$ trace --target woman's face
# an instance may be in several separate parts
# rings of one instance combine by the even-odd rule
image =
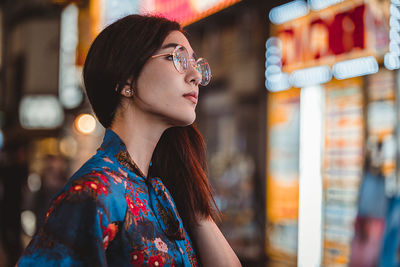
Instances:
[[[178,72],[174,65],[172,56],[159,56],[161,57],[150,58],[144,66],[134,86],[135,91],[134,100],[136,105],[144,111],[160,119],[169,127],[176,126],[186,126],[192,124],[196,118],[195,109],[197,103],[199,87],[198,86],[201,79],[201,74],[190,64],[189,68],[183,73]],[[186,37],[179,31],[173,31],[165,39],[160,49],[156,51],[155,55],[167,53],[172,53],[176,45],[180,45],[186,48],[189,53],[190,57],[194,57],[193,51]]]

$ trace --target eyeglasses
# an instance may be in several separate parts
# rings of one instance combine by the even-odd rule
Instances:
[[[164,56],[172,56],[174,65],[176,69],[179,73],[183,73],[190,67],[190,63],[194,62],[194,66],[197,71],[202,75],[202,78],[199,85],[205,86],[209,83],[212,77],[210,67],[206,59],[200,58],[196,60],[190,57],[188,52],[186,48],[180,45],[177,45],[172,53],[166,53],[162,54],[154,55],[150,58],[154,58]]]

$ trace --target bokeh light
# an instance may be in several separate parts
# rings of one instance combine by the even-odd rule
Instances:
[[[42,185],[40,176],[36,173],[32,173],[28,176],[27,183],[28,187],[31,192],[36,192],[40,190],[41,186]]]
[[[55,96],[51,95],[32,95],[23,97],[19,108],[20,122],[23,127],[29,129],[52,129],[61,126],[64,120],[64,112],[58,100]]]
[[[0,149],[3,148],[4,142],[4,135],[2,130],[0,130]]]
[[[72,158],[73,157],[77,154],[78,148],[78,144],[76,140],[71,136],[67,136],[67,137],[62,138],[60,142],[60,151],[64,156]]]
[[[377,61],[374,57],[370,56],[371,57],[365,57],[342,61],[334,64],[332,68],[334,77],[337,79],[344,79],[361,76],[376,73],[379,69]]]
[[[345,0],[308,0],[308,2],[312,10],[317,11],[321,10],[328,7],[344,1]]]
[[[33,236],[35,232],[36,226],[36,218],[35,214],[31,211],[30,210],[26,210],[21,213],[21,224],[22,228],[27,235],[29,236]]]
[[[80,114],[75,120],[75,126],[78,131],[79,132],[83,134],[91,134],[95,129],[96,125],[96,121],[94,117],[92,115],[88,114]]]
[[[332,74],[330,69],[329,66],[317,66],[315,67],[307,68],[295,71],[291,73],[290,78],[290,83],[294,86],[299,88],[313,85],[322,84],[330,81],[332,77]]]
[[[291,2],[290,2],[274,8],[272,8],[269,14],[269,18],[272,23],[277,24],[281,24],[285,22],[290,21],[303,16],[307,15],[309,11],[309,8],[306,2],[302,0],[296,0]]]

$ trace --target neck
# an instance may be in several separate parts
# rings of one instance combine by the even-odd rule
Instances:
[[[143,174],[147,177],[148,175],[148,170],[154,150],[162,134],[168,127],[164,124],[149,114],[144,112],[133,105],[129,105],[123,112],[117,112],[114,122],[110,128],[121,138],[125,145],[131,158]]]

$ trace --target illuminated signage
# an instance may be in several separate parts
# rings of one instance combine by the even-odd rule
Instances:
[[[379,7],[368,5],[362,1],[345,1],[341,3],[318,12],[312,12],[307,16],[279,25],[273,25],[272,29],[273,35],[281,40],[282,60],[282,70],[290,72],[299,68],[310,67],[317,65],[332,65],[339,60],[344,60],[366,56],[374,56],[379,57],[383,55],[388,46],[388,35],[387,22],[388,18],[383,10],[387,6]],[[383,12],[378,12],[373,8],[376,8]]]
[[[336,79],[344,79],[371,74],[378,72],[379,68],[377,61],[374,57],[370,56],[371,57],[365,57],[348,60],[339,62],[332,66],[333,75],[334,75]]]
[[[271,91],[278,91],[287,89],[292,86],[301,87],[329,82],[332,77],[343,79],[375,73],[378,69],[378,60],[382,59],[389,45],[388,23],[389,17],[389,1],[384,1],[378,4],[371,1],[354,0],[342,2],[324,9],[318,12],[312,11],[305,16],[276,25],[272,25],[271,30],[273,36],[266,43],[266,88]],[[393,46],[390,51],[390,55],[398,50],[400,56],[400,48]],[[393,58],[389,58],[392,65],[397,65]],[[391,26],[396,26],[398,21],[392,21]],[[331,4],[339,1],[332,0]],[[324,7],[318,4],[318,8]],[[316,10],[315,6],[310,9]],[[274,46],[270,47],[272,42]]]
[[[151,13],[158,14],[170,19],[178,21],[181,25],[185,26],[203,18],[219,11],[240,1],[240,0],[177,0],[154,0],[153,8],[148,8],[148,10],[142,10],[146,13],[150,12]]]
[[[331,69],[327,66],[314,66],[316,67],[312,67],[298,70],[292,72],[290,76],[290,81],[293,86],[301,88],[302,87],[304,87],[316,84],[320,84],[325,83],[331,80],[332,76]]]
[[[146,0],[90,0],[89,4],[83,5],[79,7],[78,24],[78,40],[76,62],[77,65],[83,65],[86,55],[93,40],[105,26],[126,15],[137,13],[145,15],[150,14],[158,15],[173,20],[178,21],[183,27],[215,13],[240,1],[241,0],[154,0],[150,1]],[[52,0],[57,1],[65,2],[68,0]]]
[[[308,2],[312,10],[318,11],[328,7],[344,1],[345,0],[308,0]]]

